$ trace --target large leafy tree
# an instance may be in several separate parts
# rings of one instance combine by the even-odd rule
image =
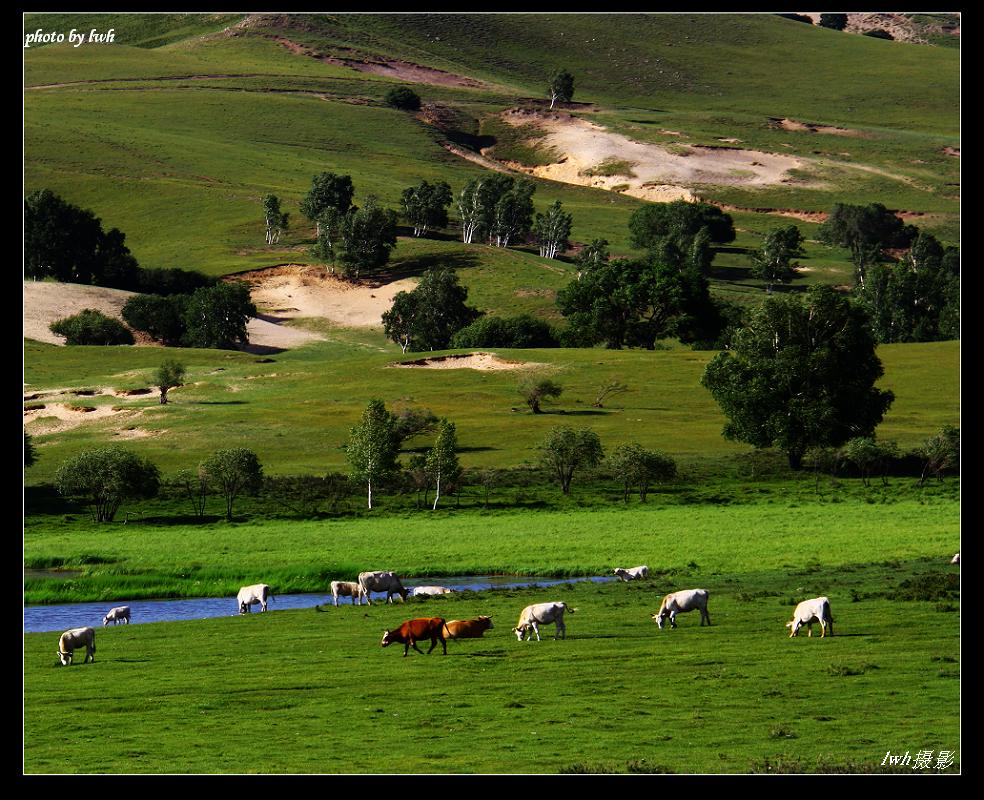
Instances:
[[[537,214],[533,227],[533,231],[539,246],[540,256],[552,259],[555,258],[558,252],[567,246],[572,227],[572,215],[563,211],[561,202],[557,200],[548,209],[546,213]]]
[[[510,242],[529,233],[533,220],[533,209],[532,197],[535,191],[535,185],[530,180],[521,180],[516,182],[507,190],[500,195],[495,204],[489,229],[489,244],[499,247],[508,247]]]
[[[249,319],[257,316],[258,312],[251,300],[248,285],[239,281],[232,283],[220,283],[213,286],[200,288],[194,292],[185,305],[184,316],[186,330],[184,339],[188,346],[201,348],[234,349],[237,344],[248,344],[247,324]]]
[[[392,250],[396,245],[397,216],[395,211],[381,207],[375,197],[369,196],[361,208],[351,208],[345,216],[340,225],[340,241],[338,258],[346,274],[355,279],[386,264]]]
[[[226,500],[226,519],[231,522],[234,502],[239,495],[245,492],[256,493],[262,485],[263,479],[262,467],[255,453],[247,448],[230,448],[218,450],[201,464],[201,468],[210,484],[216,487]]]
[[[577,430],[564,426],[553,427],[538,447],[541,455],[540,461],[542,465],[557,478],[565,495],[569,494],[574,473],[578,470],[596,467],[605,455],[598,435],[592,429],[584,428]]]
[[[919,231],[913,226],[904,224],[902,220],[880,203],[874,203],[864,206],[845,204],[836,204],[818,230],[818,237],[822,242],[850,249],[855,269],[856,284],[864,289],[870,269],[885,258],[885,250],[889,248],[904,248],[910,245]]]
[[[384,331],[389,338],[401,345],[403,351],[444,349],[448,347],[454,334],[478,318],[480,314],[476,309],[466,305],[468,290],[459,283],[455,270],[441,267],[426,271],[418,285],[410,292],[398,292],[391,307],[382,317]]]
[[[497,204],[500,199],[515,186],[515,179],[507,175],[493,174],[474,179],[463,188],[456,202],[461,221],[463,243],[472,243],[478,235],[488,234],[491,240]]]
[[[430,185],[425,179],[417,186],[409,187],[402,192],[401,199],[405,217],[413,227],[415,238],[425,235],[430,228],[442,228],[448,225],[448,208],[453,198],[450,185],[442,180]]]
[[[648,203],[631,214],[629,225],[631,246],[659,253],[666,260],[665,249],[672,246],[684,256],[691,250],[693,239],[704,229],[710,241],[719,244],[725,244],[734,240],[736,235],[732,218],[717,207],[709,204],[680,200],[667,203]]]
[[[118,447],[109,447],[85,451],[65,461],[57,471],[55,477],[55,485],[61,495],[83,497],[93,507],[93,516],[97,522],[108,522],[113,520],[123,500],[156,497],[160,483],[159,469],[151,462],[138,456],[131,451]]]
[[[398,469],[397,461],[400,441],[395,429],[395,421],[392,414],[387,411],[382,400],[374,399],[368,405],[363,414],[359,425],[351,428],[349,441],[346,447],[346,453],[350,464],[352,477],[367,487],[368,508],[372,510],[373,488]]]
[[[791,467],[798,470],[804,453],[810,447],[837,447],[856,436],[871,436],[894,398],[892,391],[876,389],[875,382],[884,374],[864,311],[828,286],[813,286],[803,300],[796,297],[771,297],[754,313],[748,325],[735,334],[730,351],[720,353],[708,365],[700,382],[709,390],[728,419],[723,431],[724,437],[762,447],[777,446],[786,453]]]
[[[322,172],[312,178],[312,187],[302,200],[300,207],[301,212],[317,225],[317,232],[320,233],[321,228],[320,215],[327,209],[331,208],[344,215],[350,208],[354,192],[351,176],[345,175],[340,175],[330,172]]]

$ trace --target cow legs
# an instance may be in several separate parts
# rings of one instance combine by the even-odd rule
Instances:
[[[443,654],[446,655],[446,641],[443,637],[435,636],[431,639],[432,643],[430,648],[427,653],[429,655],[433,651],[437,644],[438,640],[440,640],[442,644],[443,650]]]
[[[562,639],[566,639],[566,626],[558,622],[556,626],[556,633],[560,634]],[[557,636],[555,635],[554,639],[556,640]]]
[[[671,627],[675,629],[677,627],[676,620],[676,613],[675,611],[671,612],[671,613],[669,618]]]
[[[709,614],[706,609],[701,609],[701,623],[702,627],[705,623],[705,619],[707,625],[710,626],[711,622],[709,616]]]

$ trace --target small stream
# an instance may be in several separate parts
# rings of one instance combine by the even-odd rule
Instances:
[[[72,628],[87,626],[95,628],[101,627],[103,617],[110,608],[127,605],[131,607],[131,624],[154,622],[191,620],[238,615],[235,596],[223,598],[199,598],[168,600],[119,600],[100,602],[24,606],[24,633],[62,631]],[[458,576],[446,578],[423,578],[402,580],[405,587],[411,590],[416,586],[439,585],[458,591],[480,591],[537,586],[545,587],[581,581],[608,582],[616,580],[615,576],[598,576],[560,579],[519,576]],[[333,603],[330,592],[323,594],[316,593],[275,595],[268,605],[268,611],[314,607],[318,605]],[[373,602],[385,602],[385,594],[373,593]],[[351,598],[339,598],[339,607],[352,605]],[[394,603],[399,603],[399,596],[394,596]],[[257,613],[260,606],[255,606],[253,613]]]

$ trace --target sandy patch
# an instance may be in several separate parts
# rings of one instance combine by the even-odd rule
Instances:
[[[791,218],[807,222],[822,223],[827,220],[828,212],[759,207],[744,207],[712,201],[707,201],[725,211],[747,212],[772,215]]]
[[[652,200],[696,199],[691,187],[696,184],[737,185],[752,188],[790,182],[789,170],[803,167],[806,162],[801,158],[729,147],[708,147],[678,143],[663,145],[639,142],[567,113],[542,113],[518,108],[503,113],[502,118],[513,126],[536,124],[547,133],[537,144],[564,155],[557,163],[523,170],[541,177],[573,184],[620,191],[631,196]],[[632,163],[633,176],[619,175],[607,176],[589,175],[605,162],[622,161]]]
[[[545,365],[534,362],[524,362],[505,360],[492,353],[459,354],[421,359],[412,361],[395,363],[389,366],[401,368],[457,369],[465,368],[486,371],[515,370],[541,367]]]
[[[25,427],[31,435],[43,435],[68,430],[83,424],[121,415],[132,416],[143,412],[138,409],[119,409],[108,405],[97,407],[90,411],[82,410],[81,403],[48,402],[43,409],[24,411],[23,418]]]
[[[381,285],[370,283],[352,283],[329,273],[323,267],[290,264],[240,274],[236,277],[250,283],[252,300],[267,319],[325,318],[339,325],[349,327],[380,327],[382,314],[390,308],[397,292],[413,290],[417,282],[417,278],[408,278]]]
[[[868,135],[859,131],[831,126],[798,121],[787,118],[770,118],[771,123],[785,130],[863,138],[868,138]]]

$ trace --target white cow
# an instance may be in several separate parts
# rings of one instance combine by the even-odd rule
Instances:
[[[359,605],[362,605],[360,584],[357,582],[332,581],[330,585],[335,607],[338,607],[338,598],[348,596],[352,598],[352,605],[356,604],[357,599]]]
[[[240,615],[251,612],[251,606],[255,604],[260,604],[263,612],[267,611],[267,604],[268,598],[272,600],[272,594],[269,585],[263,584],[257,584],[243,587],[238,591],[237,600]]]
[[[613,573],[622,581],[628,581],[647,578],[649,573],[648,566],[643,565],[627,569],[616,568]]]
[[[528,606],[521,612],[518,623],[514,630],[518,641],[523,641],[525,637],[532,641],[531,632],[536,634],[537,641],[541,640],[538,627],[540,624],[555,623],[556,627],[555,640],[560,633],[561,638],[566,638],[566,627],[563,619],[565,610],[575,613],[578,609],[568,608],[564,602],[547,602]]]
[[[110,622],[117,624],[124,623],[129,624],[130,620],[131,610],[129,606],[113,607],[104,617],[102,623],[104,627]]]
[[[958,551],[951,560],[950,564],[959,564],[960,562],[960,555]]]
[[[701,615],[701,626],[711,624],[707,608],[709,593],[706,589],[691,589],[678,591],[664,596],[659,611],[651,616],[661,630],[668,616],[672,628],[676,628],[676,614],[699,610]]]
[[[399,593],[402,601],[406,601],[409,591],[402,584],[399,578],[391,571],[371,571],[360,573],[358,580],[361,588],[361,593],[371,606],[371,592],[387,592],[387,603],[392,603],[392,597],[394,593]]]
[[[796,606],[792,620],[786,623],[786,627],[791,630],[790,638],[796,636],[799,628],[806,624],[808,628],[808,635],[812,638],[812,623],[819,623],[822,629],[821,639],[829,632],[833,636],[833,621],[831,613],[829,599],[824,596],[801,602]]]
[[[454,593],[452,589],[440,586],[421,586],[413,589],[413,596],[420,596],[422,597],[437,596]]]
[[[90,626],[67,630],[59,637],[58,654],[62,665],[71,665],[74,651],[84,646],[86,650],[86,656],[83,663],[94,662],[95,646],[95,631]]]

